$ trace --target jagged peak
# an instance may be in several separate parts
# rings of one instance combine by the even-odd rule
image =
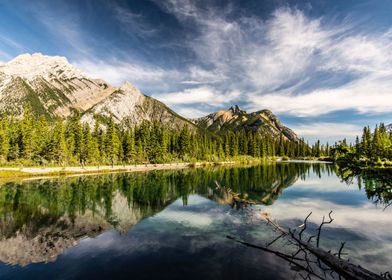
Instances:
[[[267,109],[262,109],[264,110],[257,111],[256,113],[265,115],[269,117],[273,117],[277,118],[277,117],[271,110]]]
[[[246,114],[246,111],[241,109],[239,105],[234,105],[230,107],[229,110],[232,111],[233,114]]]
[[[128,81],[126,81],[119,89],[124,92],[135,94],[140,94],[140,95],[142,94],[138,88],[133,85],[133,84]]]

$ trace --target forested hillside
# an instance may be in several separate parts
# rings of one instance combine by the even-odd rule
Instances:
[[[278,156],[301,157],[314,155],[318,152],[311,148],[301,140],[297,142],[289,141],[282,135],[274,137],[269,134],[260,134],[259,132],[229,131],[222,136],[216,136],[203,130],[193,131],[186,125],[179,129],[170,129],[157,122],[144,121],[141,125],[126,129],[122,126],[117,126],[111,117],[104,127],[97,121],[93,129],[86,123],[81,122],[81,116],[76,114],[65,120],[59,119],[53,122],[48,122],[44,116],[36,118],[28,108],[21,119],[12,116],[2,115],[0,123],[0,160],[3,165],[79,165],[92,164],[96,165],[113,164],[157,163],[200,160],[207,161],[216,161],[236,158],[240,156],[248,156],[258,158],[264,158]]]

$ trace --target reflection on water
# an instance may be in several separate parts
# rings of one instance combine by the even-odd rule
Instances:
[[[372,170],[353,170],[347,167],[340,167],[337,169],[337,173],[340,178],[347,183],[350,184],[354,181],[356,181],[360,189],[364,188],[366,192],[369,199],[371,199],[375,204],[384,205],[385,208],[391,206],[392,196],[392,173],[390,169],[381,169],[383,168]]]
[[[107,278],[126,278],[124,272],[147,278],[182,278],[191,272],[195,279],[203,278],[214,279],[223,277],[237,279],[252,270],[252,276],[246,274],[248,279],[286,279],[292,272],[276,258],[233,244],[225,238],[227,233],[258,242],[273,235],[272,231],[263,223],[249,219],[243,211],[231,209],[229,198],[215,189],[214,180],[260,204],[254,208],[267,209],[277,219],[287,226],[296,225],[308,212],[313,211],[315,220],[333,208],[335,214],[336,224],[326,231],[323,246],[337,246],[342,241],[348,241],[349,255],[365,266],[383,271],[391,260],[392,230],[386,229],[392,222],[389,209],[383,211],[375,206],[357,186],[346,186],[335,174],[335,166],[327,164],[283,163],[248,167],[226,167],[93,176],[3,184],[0,188],[0,262],[0,278],[40,278],[44,279]],[[369,259],[377,259],[376,264],[369,263]],[[363,177],[361,183],[371,184]],[[364,223],[372,227],[362,229]],[[63,273],[56,273],[61,268]]]

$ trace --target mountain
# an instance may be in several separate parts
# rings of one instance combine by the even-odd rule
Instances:
[[[65,57],[53,56],[46,56],[39,53],[33,54],[24,54],[17,57],[4,65],[0,66],[0,112],[13,113],[20,116],[26,106],[30,106],[36,115],[45,115],[50,118],[57,117],[66,117],[70,115],[72,109],[84,111],[113,93],[115,89],[107,83],[101,80],[90,79],[84,75],[81,71],[69,64]]]
[[[83,114],[82,121],[86,122],[93,126],[97,118],[105,120],[111,116],[117,124],[139,125],[143,120],[157,121],[171,128],[179,128],[187,124],[193,129],[197,129],[195,125],[188,120],[178,115],[161,102],[143,94],[129,82],[118,88],[111,85],[103,80],[90,78],[69,63],[65,57],[43,55],[39,53],[33,54],[23,54],[5,64],[0,66],[0,113],[12,113],[17,116],[22,115],[25,107],[30,106],[35,115],[44,115],[51,119],[58,117],[67,118],[75,109]]]
[[[104,124],[111,116],[114,122],[122,126],[131,126],[138,125],[145,121],[156,121],[169,128],[176,129],[181,128],[185,125],[189,126],[191,130],[195,130],[199,127],[213,133],[222,134],[227,131],[236,131],[240,130],[251,131],[257,131],[277,136],[282,134],[287,139],[297,142],[298,138],[293,131],[283,125],[275,115],[270,110],[264,110],[252,113],[248,113],[237,106],[234,106],[227,110],[223,110],[198,119],[189,120],[177,114],[161,102],[144,94],[129,82],[124,83],[121,87],[113,86],[103,80],[90,78],[81,71],[69,63],[65,57],[55,56],[48,56],[38,53],[20,55],[0,67],[0,113],[13,114],[20,117],[28,105],[35,115],[44,115],[49,119],[66,118],[75,110],[80,112],[82,121],[93,127],[97,119]]]
[[[282,124],[278,117],[268,110],[263,110],[251,113],[248,113],[237,105],[235,105],[228,109],[219,111],[197,119],[191,120],[200,127],[215,133],[220,134],[230,131],[238,131],[245,130],[246,132],[250,131],[270,134],[274,136],[283,135],[285,139],[298,142],[299,138],[293,131]]]
[[[188,120],[177,114],[160,101],[145,95],[138,89],[130,83],[127,82],[115,91],[108,97],[94,105],[93,107],[86,111],[82,117],[82,122],[88,123],[92,126],[97,118],[103,122],[112,116],[115,123],[127,126],[139,125],[144,121],[157,121],[169,128],[176,129],[183,127],[186,123],[191,129],[196,129],[196,126]]]

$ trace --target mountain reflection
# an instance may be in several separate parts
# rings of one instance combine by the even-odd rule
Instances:
[[[158,171],[143,173],[116,174],[33,181],[18,183],[5,183],[0,188],[0,261],[11,264],[27,265],[31,263],[52,261],[67,248],[74,246],[84,237],[93,237],[112,227],[124,234],[141,220],[163,210],[168,205],[180,197],[186,206],[189,194],[197,194],[222,204],[227,204],[221,193],[215,190],[215,180],[237,192],[245,195],[254,201],[269,205],[275,201],[283,190],[300,178],[304,179],[310,171],[319,174],[323,172],[332,172],[330,165],[289,164],[282,163],[239,168],[229,167],[194,169],[171,171]]]

